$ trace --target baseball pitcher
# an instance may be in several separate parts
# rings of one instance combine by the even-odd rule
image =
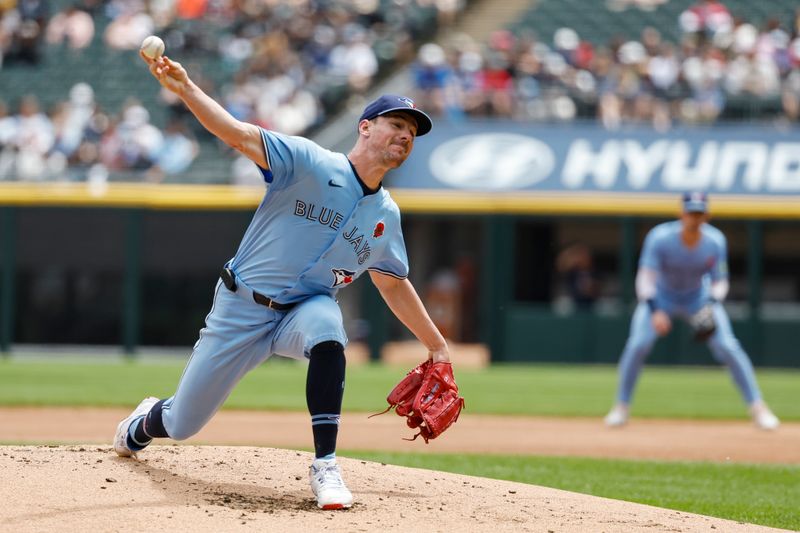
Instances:
[[[304,138],[287,136],[237,120],[193,83],[182,65],[163,55],[153,59],[141,54],[152,75],[166,88],[176,94],[209,131],[253,161],[259,169],[268,188],[233,258],[223,266],[210,311],[174,395],[166,399],[146,398],[117,428],[113,445],[120,456],[133,456],[157,438],[185,439],[198,432],[221,406],[241,377],[274,354],[309,361],[306,394],[316,456],[310,468],[310,484],[320,509],[350,508],[354,499],[342,479],[335,455],[345,378],[345,346],[347,342],[341,313],[334,296],[366,271],[390,308],[428,349],[431,362],[449,362],[449,349],[407,278],[409,269],[398,207],[381,184],[386,172],[400,166],[410,154],[416,138],[431,131],[432,120],[407,97],[385,94],[366,107],[357,124],[358,138],[348,155],[329,151]]]

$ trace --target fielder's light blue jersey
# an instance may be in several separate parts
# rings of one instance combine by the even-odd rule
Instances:
[[[340,288],[349,284],[366,270],[374,270],[400,278],[407,278],[409,267],[401,228],[399,208],[383,187],[373,194],[365,195],[352,166],[344,154],[329,151],[304,138],[284,135],[261,129],[270,170],[262,170],[268,189],[249,226],[231,263],[231,267],[242,281],[255,290],[281,303],[294,303],[318,294],[334,295]]]
[[[701,237],[697,245],[691,249],[683,243],[681,236],[682,226],[681,221],[677,220],[657,225],[647,234],[638,266],[658,272],[657,283],[658,296],[676,301],[687,301],[706,297],[710,282],[728,278],[726,238],[721,231],[708,224],[703,224],[700,229]]]

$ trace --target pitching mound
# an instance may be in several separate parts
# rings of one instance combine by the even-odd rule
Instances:
[[[19,532],[64,531],[150,531],[157,530],[202,532],[261,531],[301,532],[316,531],[424,531],[593,532],[747,532],[776,531],[769,528],[517,483],[422,470],[340,458],[343,475],[357,502],[347,511],[318,511],[308,485],[307,472],[311,454],[272,448],[191,446],[151,446],[138,460],[118,458],[109,447],[85,446],[1,446],[0,522],[5,530]]]

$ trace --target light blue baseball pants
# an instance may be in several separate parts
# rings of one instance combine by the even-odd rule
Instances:
[[[707,344],[716,360],[728,367],[734,381],[742,396],[748,405],[762,397],[756,380],[752,363],[733,333],[729,318],[722,304],[716,302],[713,306],[713,312],[716,324],[716,332],[708,339]],[[619,381],[617,400],[622,403],[629,404],[644,363],[658,337],[651,323],[651,312],[646,302],[639,302],[632,319],[629,336],[620,359],[618,369]],[[679,318],[687,319],[702,306],[703,301],[695,301],[687,305],[683,305],[664,299],[657,299],[658,308],[667,312],[672,319]]]
[[[220,280],[216,285],[212,308],[206,319],[206,326],[201,331],[174,395],[165,401],[162,412],[164,427],[172,440],[183,440],[197,433],[211,418],[222,405],[238,382],[249,372],[274,354],[302,360],[307,358],[312,347],[324,341],[336,341],[345,346],[347,342],[340,308],[333,298],[327,295],[314,296],[300,303],[287,312],[277,312],[253,301],[251,292],[239,281],[239,290],[235,293],[227,290]]]

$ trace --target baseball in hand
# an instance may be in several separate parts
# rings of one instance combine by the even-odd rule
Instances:
[[[145,38],[141,45],[140,49],[144,55],[151,59],[157,59],[164,53],[165,45],[162,39],[157,36],[152,35]]]

